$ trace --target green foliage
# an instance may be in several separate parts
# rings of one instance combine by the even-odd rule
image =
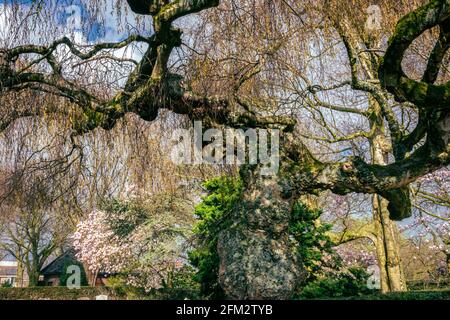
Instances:
[[[132,233],[136,228],[138,226],[145,222],[148,218],[147,208],[142,204],[138,201],[122,201],[118,199],[109,199],[107,200],[103,200],[101,204],[101,209],[108,213],[108,223],[114,233],[120,237],[124,238]]]
[[[127,282],[127,274],[117,274],[107,278],[106,285],[109,288],[119,296],[125,299],[130,300],[141,300],[150,299],[150,295],[141,288],[129,285]]]
[[[195,270],[192,266],[187,265],[182,268],[172,273],[170,279],[170,285],[159,289],[153,289],[147,292],[142,288],[140,288],[127,284],[127,274],[119,274],[112,276],[107,279],[106,285],[119,296],[129,300],[173,300],[196,299],[200,299],[200,288],[198,283],[194,279]]]
[[[373,293],[373,290],[367,288],[367,281],[370,275],[362,268],[350,268],[345,272],[341,272],[333,274],[325,278],[316,280],[306,285],[301,291],[299,298],[309,299],[326,298],[335,298],[355,296],[361,296],[361,295]]]
[[[12,284],[11,283],[7,281],[8,282],[1,283],[0,288],[11,288],[12,286]]]
[[[88,286],[88,282],[86,274],[83,266],[79,261],[73,260],[69,260],[65,262],[63,267],[62,272],[59,278],[60,282],[60,286],[66,286],[68,278],[73,274],[71,272],[67,273],[67,268],[74,265],[80,267],[81,273],[80,285],[83,286]]]
[[[198,239],[197,248],[189,253],[189,257],[192,264],[198,270],[193,279],[201,284],[201,292],[205,297],[215,299],[224,298],[223,292],[218,282],[218,274],[220,261],[217,251],[218,233],[230,224],[229,215],[241,197],[243,188],[241,178],[222,176],[208,181],[204,184],[204,188],[208,191],[208,195],[204,197],[202,202],[195,208],[195,214],[200,220],[194,229],[194,233]]]
[[[177,290],[195,291],[199,292],[200,290],[199,283],[194,280],[194,278],[196,271],[192,266],[186,265],[180,269],[172,273],[171,285],[172,289]]]
[[[205,297],[215,299],[224,298],[223,292],[218,282],[218,274],[220,262],[217,250],[218,233],[228,227],[231,221],[227,218],[242,196],[243,186],[241,179],[223,176],[206,182],[204,186],[209,193],[195,209],[195,213],[200,220],[193,231],[198,239],[197,248],[189,253],[190,262],[199,270],[193,278],[201,284],[201,292]],[[322,210],[312,210],[300,202],[294,206],[289,227],[289,233],[296,242],[298,253],[302,262],[310,274],[312,280],[321,269],[323,254],[332,252],[332,242],[326,234],[332,227],[328,224],[320,224],[319,219]]]
[[[423,291],[394,292],[383,294],[374,294],[362,296],[355,297],[351,297],[348,299],[372,300],[450,300],[450,289],[445,290]]]
[[[201,289],[199,283],[195,281],[196,271],[192,266],[186,265],[184,267],[172,273],[170,287],[166,287],[154,293],[159,299],[174,300],[194,299],[195,300],[201,299],[200,290]]]
[[[223,226],[222,223],[225,221],[226,215],[230,213],[234,207],[236,202],[240,199],[242,192],[242,183],[240,179],[226,176],[222,176],[205,182],[203,186],[209,193],[195,209],[194,213],[200,220],[194,230],[195,234],[198,235],[201,240],[217,239],[217,235]]]
[[[332,228],[331,224],[322,224],[318,221],[322,212],[320,209],[315,210],[311,209],[301,202],[297,202],[293,208],[289,229],[290,235],[297,241],[297,251],[305,268],[309,273],[310,279],[314,279],[317,273],[321,270],[323,257],[325,253],[332,254],[333,252],[333,243],[326,233]]]
[[[224,293],[218,282],[218,274],[220,262],[216,247],[214,244],[214,240],[210,244],[206,244],[202,247],[194,250],[189,253],[189,258],[193,266],[197,268],[198,270],[194,276],[194,280],[201,284],[201,294],[207,298],[216,299],[220,299],[224,298]]]

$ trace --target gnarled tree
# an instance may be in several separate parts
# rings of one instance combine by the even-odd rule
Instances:
[[[349,157],[343,161],[325,162],[316,158],[295,130],[295,119],[277,114],[267,114],[264,110],[274,102],[270,97],[256,103],[241,96],[238,89],[260,71],[258,62],[242,76],[230,80],[236,90],[233,95],[212,95],[196,92],[183,76],[173,73],[169,65],[171,53],[182,45],[182,30],[175,26],[175,22],[182,17],[219,6],[220,0],[127,0],[129,6],[135,13],[152,17],[153,31],[152,36],[132,35],[121,41],[113,43],[98,43],[84,50],[66,36],[45,45],[24,44],[0,49],[0,95],[14,92],[37,91],[66,98],[79,109],[73,121],[72,141],[76,149],[77,137],[97,128],[111,129],[129,111],[148,121],[155,120],[160,109],[168,109],[176,113],[188,115],[192,119],[200,119],[213,126],[281,128],[280,170],[277,175],[267,177],[260,175],[260,166],[243,167],[241,173],[246,184],[242,202],[233,214],[234,224],[220,234],[218,251],[221,258],[220,281],[227,294],[234,298],[286,298],[294,290],[301,275],[301,263],[294,255],[286,232],[291,206],[303,194],[329,190],[341,195],[354,192],[375,194],[386,200],[391,219],[398,220],[406,217],[410,214],[409,184],[424,175],[449,164],[449,136],[450,82],[435,84],[449,46],[450,0],[433,0],[406,15],[399,21],[373,79],[359,80],[352,37],[338,24],[347,51],[351,69],[351,79],[347,82],[353,89],[368,92],[373,99],[376,116],[387,121],[392,139],[393,161],[366,161],[359,157]],[[141,43],[147,46],[141,60],[137,62],[122,88],[109,97],[98,96],[95,91],[68,77],[58,52],[63,46],[81,65],[106,57],[101,55],[109,50],[124,48],[133,43]],[[403,72],[401,64],[406,50],[424,31],[439,26],[439,39],[428,60],[427,70],[420,81],[411,79]],[[418,112],[419,118],[416,128],[411,132],[399,132],[385,102],[391,97],[399,102],[410,102]],[[64,114],[68,110],[31,107],[24,110],[8,110],[0,119],[0,129],[4,129],[18,118],[55,112]],[[280,46],[279,39],[265,39],[270,44],[264,55],[269,58]],[[299,17],[303,15],[288,5]],[[372,84],[378,78],[380,86]]]

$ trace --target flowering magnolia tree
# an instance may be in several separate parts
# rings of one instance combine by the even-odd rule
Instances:
[[[103,205],[101,210],[94,210],[82,221],[78,223],[76,231],[73,236],[73,244],[77,252],[77,258],[86,265],[88,269],[94,276],[94,284],[98,273],[117,274],[124,276],[128,285],[145,289],[147,291],[155,288],[170,287],[172,274],[184,266],[186,259],[184,255],[193,220],[190,214],[192,210],[190,203],[173,195],[159,195],[146,200],[131,200],[121,201],[115,200],[109,201]]]
[[[370,267],[378,264],[376,253],[372,250],[366,245],[360,244],[350,243],[343,245],[339,246],[335,249],[341,260],[344,267],[351,267],[355,266],[362,267],[366,269]]]
[[[426,273],[434,280],[444,277],[448,278],[448,274],[450,267],[450,196],[449,192],[450,188],[450,171],[446,168],[437,171],[424,176],[415,183],[413,187],[414,203],[413,218],[400,228],[404,234],[411,236],[413,244],[412,248],[410,249],[411,253],[407,255],[410,259],[406,262],[408,266],[412,265],[411,269],[414,271],[421,268],[417,265],[428,266],[433,266],[427,269]]]
[[[126,268],[130,261],[133,251],[132,244],[118,237],[109,226],[107,222],[108,215],[105,211],[95,210],[90,213],[86,219],[78,223],[76,231],[73,236],[73,244],[77,252],[77,256],[84,264],[88,266],[90,272],[95,275],[101,270],[107,273],[116,273]]]

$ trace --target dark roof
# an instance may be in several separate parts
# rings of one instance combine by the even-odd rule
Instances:
[[[72,248],[67,251],[59,256],[45,267],[41,270],[41,274],[45,276],[59,275],[63,273],[65,273],[64,267],[69,263],[79,263],[75,256],[75,252]]]
[[[17,274],[17,267],[4,266],[0,266],[0,276],[16,276]]]

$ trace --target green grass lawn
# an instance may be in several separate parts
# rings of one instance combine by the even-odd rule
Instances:
[[[450,288],[440,289],[424,291],[418,291],[398,292],[383,294],[379,293],[379,294],[364,295],[360,296],[346,297],[321,298],[319,299],[346,300],[450,300]]]

